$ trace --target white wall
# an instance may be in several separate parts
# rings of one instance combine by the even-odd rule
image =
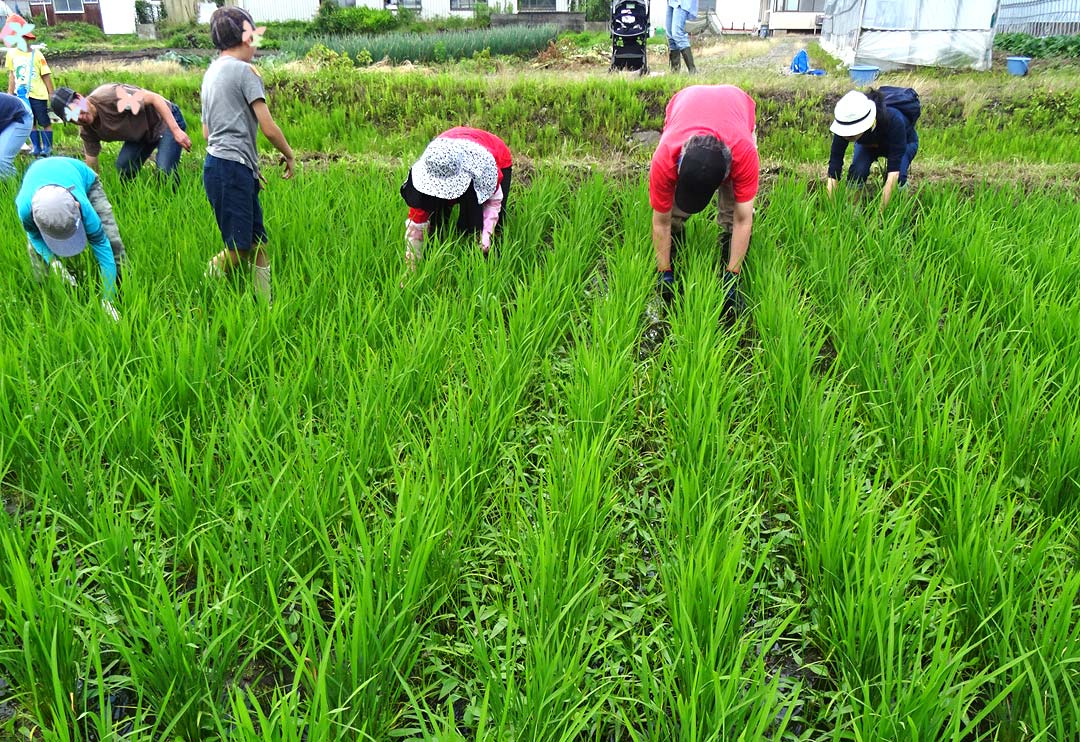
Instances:
[[[106,34],[134,34],[136,29],[135,0],[107,0],[99,5],[102,18],[103,29]]]
[[[258,23],[277,21],[300,20],[310,20],[314,18],[318,10],[319,0],[240,0],[239,5],[247,10]]]

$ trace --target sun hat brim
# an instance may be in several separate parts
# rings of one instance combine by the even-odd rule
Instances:
[[[427,170],[425,162],[423,158],[411,168],[412,183],[417,190],[426,195],[446,200],[454,200],[461,197],[467,190],[472,179],[470,175],[463,170],[454,176],[441,178],[433,175]]]

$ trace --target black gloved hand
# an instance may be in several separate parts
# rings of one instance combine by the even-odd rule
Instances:
[[[658,289],[661,297],[666,306],[670,306],[675,299],[676,293],[674,274],[672,270],[658,272]]]
[[[736,320],[744,312],[746,307],[744,298],[739,286],[739,274],[725,271],[722,279],[722,283],[725,291],[725,296],[722,311],[722,315],[725,319]]]

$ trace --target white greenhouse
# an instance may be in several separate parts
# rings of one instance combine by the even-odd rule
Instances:
[[[1020,32],[1040,36],[1073,34],[1080,33],[1080,0],[1001,0],[998,15],[997,32]]]
[[[915,65],[938,66],[986,70],[990,68],[997,0],[826,0],[822,27],[822,46],[848,65],[873,65],[885,70]]]

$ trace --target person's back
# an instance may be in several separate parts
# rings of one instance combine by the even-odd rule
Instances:
[[[211,64],[204,75],[201,89],[202,117],[207,133],[207,153],[215,157],[242,163],[248,167],[257,175],[259,171],[257,149],[258,121],[251,104],[266,97],[261,78],[250,64],[230,56],[222,55]]]

